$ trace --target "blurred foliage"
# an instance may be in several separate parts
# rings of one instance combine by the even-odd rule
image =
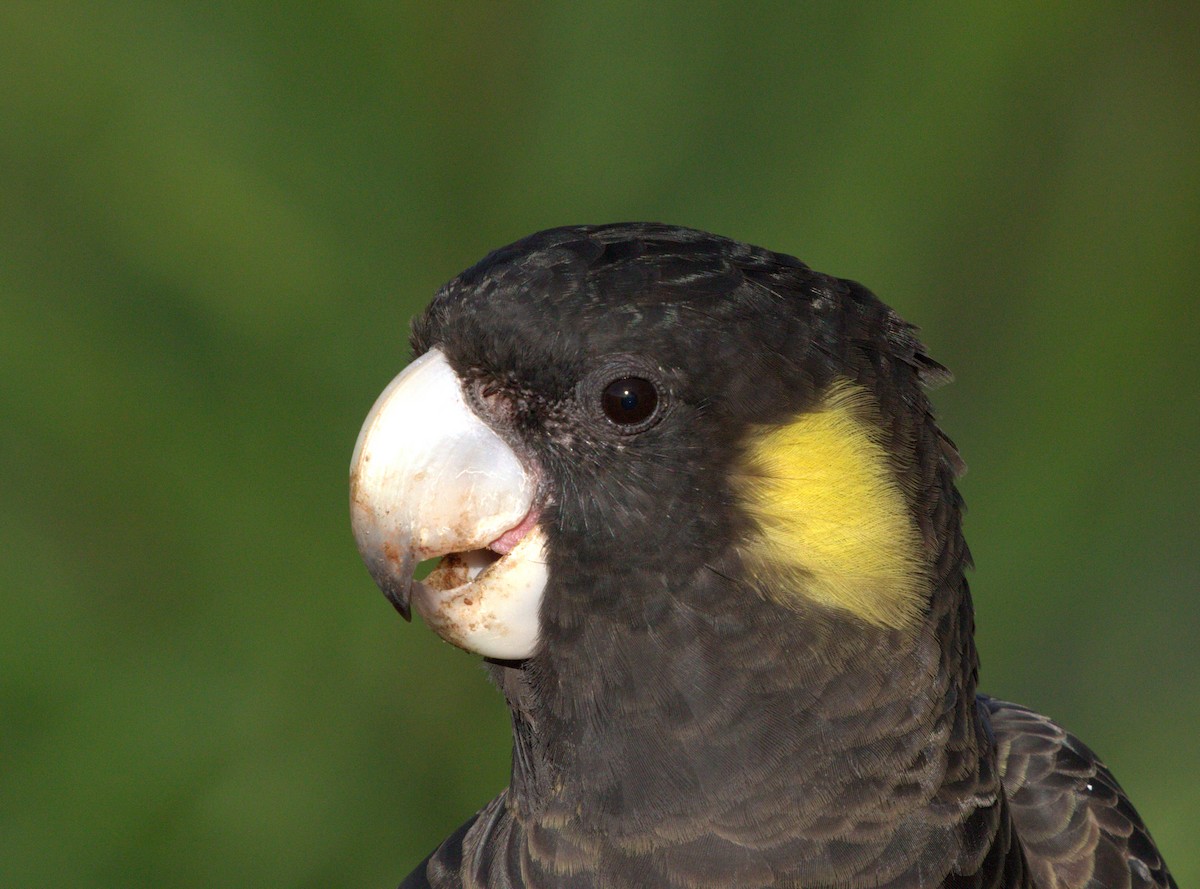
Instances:
[[[946,426],[964,451],[985,689],[1054,714],[1102,752],[1132,794],[1184,886],[1200,882],[1200,667],[1196,504],[1200,486],[1200,163],[1200,19],[1184,4],[584,4],[215,3],[15,0],[0,5],[0,871],[2,886],[223,887],[392,886],[433,844],[506,783],[509,745],[504,707],[471,658],[400,622],[360,566],[348,531],[346,469],[359,424],[378,391],[405,362],[407,321],[440,284],[489,250],[547,225],[649,218],[702,227],[799,255],[820,269],[865,281],[915,323],[959,381],[938,395]]]

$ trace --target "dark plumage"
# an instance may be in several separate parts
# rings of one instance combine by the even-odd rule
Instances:
[[[413,328],[416,354],[437,346],[466,385],[476,410],[540,475],[539,501],[549,564],[537,650],[528,660],[490,664],[512,712],[514,740],[512,785],[422,862],[403,887],[1006,887],[1169,887],[1174,885],[1141,822],[1112,777],[1088,749],[1044,717],[976,695],[976,657],[956,450],[936,425],[924,387],[947,376],[924,352],[912,329],[861,285],[819,274],[793,258],[700,232],[648,223],[547,230],[494,253],[445,286]],[[828,408],[825,398],[842,383],[866,394],[869,408],[849,411],[886,455],[886,472],[914,529],[920,602],[911,621],[815,594],[821,568],[774,572],[752,553],[763,526],[749,454],[766,433]],[[598,414],[596,392],[623,374],[652,379],[663,401],[651,426],[627,435]],[[875,503],[846,503],[855,516]]]

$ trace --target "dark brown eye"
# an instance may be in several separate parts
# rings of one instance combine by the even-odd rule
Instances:
[[[658,394],[653,383],[646,379],[638,377],[626,377],[610,382],[602,394],[602,407],[607,417],[618,425],[629,426],[639,424],[653,414],[658,403]]]

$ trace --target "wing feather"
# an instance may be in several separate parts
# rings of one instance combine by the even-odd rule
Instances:
[[[978,698],[981,710],[989,716],[997,747],[998,766],[1011,815],[1040,889],[1178,889],[1141,818],[1107,767],[1086,745],[1051,720],[1024,707],[982,696]]]

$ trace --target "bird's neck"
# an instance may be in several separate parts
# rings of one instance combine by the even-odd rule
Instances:
[[[529,833],[552,826],[563,855],[600,855],[597,845],[607,845],[609,859],[624,860],[653,848],[686,850],[696,866],[719,869],[739,860],[731,848],[753,849],[753,859],[804,884],[875,885],[871,875],[884,859],[927,874],[961,868],[986,854],[1005,823],[992,744],[975,708],[976,661],[970,598],[960,567],[942,577],[927,619],[918,631],[885,630],[827,616],[774,613],[768,602],[738,608],[738,591],[717,571],[700,572],[684,600],[659,595],[636,600],[660,605],[593,610],[588,619],[551,626],[544,653],[518,666],[496,667],[496,677],[513,710],[513,774],[507,802],[514,819]],[[591,604],[634,600],[605,589]],[[834,845],[856,845],[854,854],[834,854]]]

